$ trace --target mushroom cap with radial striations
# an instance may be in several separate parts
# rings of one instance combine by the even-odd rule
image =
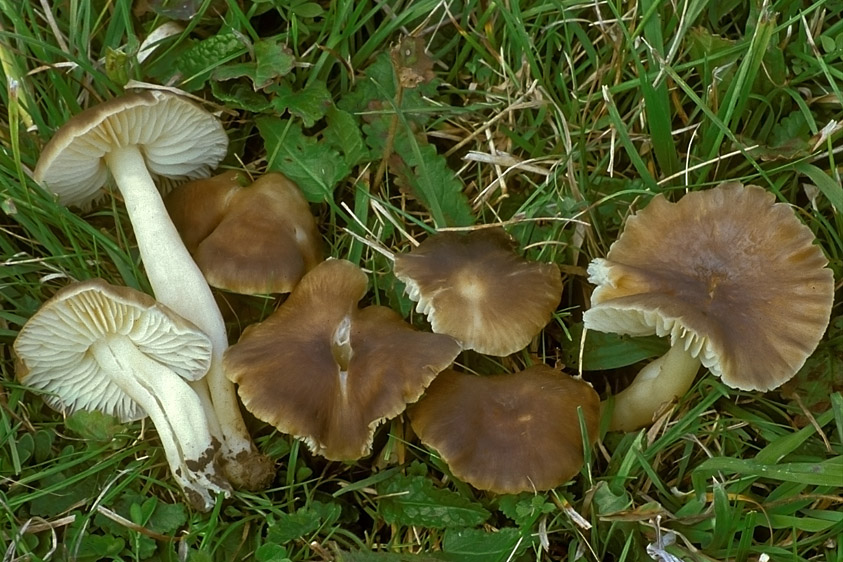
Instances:
[[[430,236],[410,252],[395,256],[394,271],[397,278],[405,283],[408,296],[417,303],[416,310],[426,315],[434,332],[449,335],[457,339],[464,348],[495,356],[505,356],[525,348],[549,321],[561,298],[563,281],[556,265],[528,261],[517,254],[515,241],[501,228],[487,228],[462,233],[447,231]]]
[[[234,194],[223,217],[214,230],[198,245],[193,257],[211,286],[244,294],[291,292],[304,274],[323,260],[322,239],[310,207],[298,186],[280,173],[267,173]]]
[[[58,130],[42,152],[34,172],[34,179],[57,195],[61,203],[68,206],[87,207],[100,193],[102,187],[109,181],[109,172],[104,157],[112,150],[132,145],[140,146],[150,175],[178,181],[208,176],[227,153],[228,139],[218,119],[195,104],[176,95],[156,90],[142,92],[123,95],[88,109],[71,118]]]
[[[776,203],[775,196],[758,186],[727,183],[708,190],[688,193],[674,204],[659,194],[645,208],[628,218],[622,234],[612,245],[605,259],[595,259],[589,266],[589,280],[597,285],[591,297],[592,307],[583,314],[587,329],[638,336],[654,334],[671,337],[671,345],[684,347],[731,388],[766,391],[778,387],[794,375],[817,346],[829,322],[834,290],[833,274],[810,229],[800,222],[788,204]]]
[[[246,409],[260,419],[304,441],[313,452],[332,460],[354,460],[369,454],[376,427],[384,420],[400,414],[409,402],[416,401],[437,374],[451,364],[461,350],[456,341],[447,336],[416,331],[388,308],[377,305],[358,310],[357,303],[366,293],[367,277],[358,267],[345,260],[331,259],[320,264],[306,274],[281,307],[264,322],[248,327],[239,342],[228,349],[223,362],[227,376],[239,386],[239,393]]]
[[[588,383],[571,377],[544,365],[536,365],[518,373],[487,376],[470,375],[449,369],[439,374],[419,401],[407,410],[412,427],[422,442],[436,450],[456,477],[479,489],[505,494],[551,489],[564,483],[576,474],[583,464],[584,452],[577,410],[581,406],[588,434],[592,442],[597,438],[600,403],[597,394]]]
[[[17,379],[30,387],[45,391],[44,400],[55,409],[69,413],[79,410],[98,410],[116,417],[125,422],[145,418],[146,412],[104,373],[89,350],[99,340],[114,335],[127,336],[141,352],[187,380],[198,380],[207,373],[211,358],[211,344],[207,337],[193,325],[145,294],[129,288],[110,285],[100,278],[72,284],[58,291],[22,328],[14,343]]]

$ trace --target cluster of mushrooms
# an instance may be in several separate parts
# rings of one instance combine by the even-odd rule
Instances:
[[[303,441],[312,452],[332,460],[356,460],[370,453],[377,425],[406,411],[415,434],[445,460],[454,475],[478,488],[502,494],[549,489],[564,483],[580,469],[584,450],[596,439],[601,403],[589,383],[540,364],[516,373],[480,377],[451,368],[462,350],[503,357],[525,348],[550,320],[560,301],[563,286],[557,266],[521,259],[513,240],[499,227],[433,234],[410,252],[394,256],[394,272],[433,331],[418,331],[386,306],[357,307],[367,292],[368,277],[359,267],[343,259],[324,259],[317,224],[297,186],[279,174],[266,174],[251,184],[234,171],[208,178],[227,151],[227,136],[216,118],[183,98],[157,90],[114,99],[71,118],[46,147],[33,176],[64,204],[87,208],[111,177],[125,202],[154,297],[96,279],[74,283],[57,292],[23,327],[15,343],[18,379],[43,393],[47,403],[60,410],[96,409],[129,421],[149,416],[155,425],[174,477],[195,509],[206,510],[233,488],[258,489],[271,482],[274,465],[255,448],[241,417],[234,384],[245,408],[258,418]],[[737,388],[769,390],[794,374],[819,342],[830,317],[833,277],[808,228],[763,188],[732,184],[686,195],[676,204],[660,196],[627,221],[626,229],[607,255],[589,266],[590,280],[597,285],[584,318],[586,328],[625,334],[670,336],[671,352],[644,368],[630,387],[614,397],[611,427],[628,431],[650,423],[656,411],[688,390],[701,364]],[[210,286],[245,294],[290,293],[265,321],[249,326],[230,348],[224,322]],[[187,181],[163,198],[156,185]],[[783,277],[790,282],[787,294],[779,289]]]

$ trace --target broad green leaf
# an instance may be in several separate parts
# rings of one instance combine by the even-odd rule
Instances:
[[[253,90],[253,88],[242,82],[236,82],[230,85],[215,81],[211,81],[211,90],[214,96],[219,100],[225,103],[229,107],[246,110],[255,113],[259,113],[265,111],[271,107],[269,99],[265,96]]]
[[[327,201],[332,198],[334,190],[340,181],[350,173],[350,169],[336,150],[314,138],[305,136],[297,123],[272,117],[258,117],[256,122],[267,151],[268,170],[281,172],[298,184],[307,199],[315,203]]]
[[[301,118],[305,127],[312,127],[316,121],[324,117],[329,108],[333,105],[331,95],[323,82],[315,82],[298,91],[294,92],[291,86],[287,82],[267,89],[276,96],[271,100],[271,105],[281,116],[286,112]]]
[[[82,538],[77,549],[75,549],[75,555],[73,559],[78,562],[90,562],[103,560],[116,559],[123,552],[126,547],[125,539],[108,535],[100,535],[87,533]]]
[[[147,521],[146,525],[149,529],[162,534],[169,535],[174,533],[187,522],[188,517],[187,510],[184,504],[180,503],[173,504],[162,501],[158,501],[152,514]]]
[[[272,39],[262,39],[255,42],[254,46],[255,60],[255,69],[253,77],[254,84],[256,89],[260,89],[266,87],[275,79],[287,75],[292,69],[295,61],[294,57],[284,45],[276,40]]]
[[[502,562],[508,560],[514,560],[531,545],[531,539],[529,535],[525,536],[522,531],[516,528],[507,527],[494,532],[490,532],[478,529],[450,529],[446,531],[443,541],[443,552],[446,556],[446,560],[457,562]]]
[[[327,126],[323,132],[324,138],[327,143],[340,151],[346,164],[350,167],[356,165],[369,157],[359,126],[351,114],[332,105],[326,113]]]
[[[303,2],[295,4],[291,7],[291,11],[297,16],[304,18],[315,18],[320,16],[324,13],[324,9],[317,3],[313,2]]]
[[[662,355],[669,349],[669,343],[667,339],[654,336],[639,337],[635,338],[630,336],[592,331],[587,332],[582,351],[582,369],[586,371],[616,369],[637,363],[641,361]],[[563,347],[565,361],[567,365],[575,367],[579,364],[582,324],[578,323],[570,327],[571,340]]]
[[[436,488],[429,478],[422,476],[411,476],[398,475],[377,487],[381,497],[378,504],[379,512],[387,523],[408,526],[421,526],[431,528],[463,527],[479,525],[489,517],[490,513],[480,505],[456,493],[446,489]]]
[[[176,65],[184,81],[178,86],[188,91],[193,91],[202,87],[215,68],[227,61],[246,53],[246,47],[238,36],[231,32],[223,32],[195,44],[178,58]]]
[[[276,515],[275,521],[267,528],[267,542],[280,545],[316,532],[322,525],[331,525],[338,519],[341,513],[341,508],[338,504],[315,501],[305,507],[301,508],[294,513]]]
[[[456,226],[468,226],[475,222],[468,200],[463,191],[464,187],[453,171],[447,165],[446,159],[437,153],[433,145],[422,145],[416,142],[415,138],[401,135],[395,140],[395,152],[401,156],[412,172],[406,174],[405,179],[412,190],[412,194],[430,211],[437,227]]]
[[[547,501],[545,496],[541,495],[527,494],[520,494],[518,495],[505,495],[500,497],[498,505],[501,512],[514,522],[518,527],[527,529],[531,528],[542,515],[553,512],[557,509],[555,505]]]
[[[267,543],[262,545],[255,550],[254,556],[255,562],[290,562],[287,551],[284,547],[275,544]]]
[[[65,425],[68,430],[87,440],[91,440],[100,443],[105,443],[110,441],[119,433],[124,430],[124,427],[117,418],[97,411],[78,410],[66,418]]]

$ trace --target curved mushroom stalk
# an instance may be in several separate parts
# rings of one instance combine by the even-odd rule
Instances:
[[[153,421],[165,450],[165,454],[173,476],[194,508],[201,511],[208,511],[215,505],[215,496],[220,493],[229,496],[231,489],[227,482],[219,475],[215,459],[219,444],[211,435],[206,424],[202,403],[187,383],[170,369],[142,353],[128,337],[121,335],[114,335],[93,344],[90,349],[100,368],[109,373],[114,383],[143,408]]]
[[[633,431],[652,423],[654,415],[662,405],[683,395],[689,390],[701,365],[700,359],[684,349],[680,344],[670,348],[668,352],[642,368],[630,385],[614,397],[614,408],[608,430]]]
[[[273,463],[257,451],[249,435],[241,415],[233,384],[225,376],[222,369],[222,358],[228,344],[224,321],[205,278],[193,260],[169,218],[161,196],[148,170],[143,155],[135,145],[114,150],[104,157],[123,196],[147,275],[156,298],[205,332],[212,344],[211,365],[206,378],[214,411],[209,413],[217,418],[222,436],[222,460],[225,472],[237,488],[258,489],[264,487],[273,474]]]

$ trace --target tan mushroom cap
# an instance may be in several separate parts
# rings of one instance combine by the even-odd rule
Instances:
[[[165,196],[164,202],[171,219],[191,255],[195,254],[200,243],[213,232],[222,220],[235,194],[239,192],[248,181],[244,174],[235,170],[231,170],[206,178],[196,179],[183,183]]]
[[[123,95],[83,111],[66,122],[43,149],[34,173],[34,179],[50,189],[64,205],[86,207],[97,197],[109,178],[109,173],[104,157],[113,150],[130,145],[141,146],[146,165],[153,178],[166,178],[176,181],[207,176],[227,153],[228,139],[218,119],[184,98],[157,89]]]
[[[388,308],[373,305],[358,311],[357,303],[366,293],[367,277],[358,267],[344,260],[328,260],[306,274],[281,307],[263,323],[247,328],[240,340],[226,352],[224,364],[227,376],[239,386],[239,394],[246,408],[260,419],[304,441],[313,452],[332,460],[355,460],[369,453],[375,429],[381,422],[402,412],[408,403],[416,400],[435,376],[452,362],[461,350],[451,337],[416,331]]]
[[[408,409],[412,427],[422,442],[438,452],[456,477],[480,489],[502,494],[551,489],[564,483],[580,471],[584,457],[577,407],[581,406],[589,437],[596,440],[599,420],[599,397],[589,384],[559,372],[545,365],[536,365],[518,373],[488,376],[476,376],[445,369],[433,382],[423,397]]]
[[[246,187],[239,187],[237,177],[228,173],[206,180],[199,180],[185,184],[168,195],[165,202],[175,225],[209,284],[215,287],[243,294],[291,292],[303,275],[323,259],[321,237],[307,201],[296,184],[280,173],[267,173]]]
[[[506,356],[526,347],[549,321],[561,298],[562,284],[560,273],[555,265],[527,261],[516,254],[514,240],[499,227],[460,233],[447,231],[430,236],[411,252],[395,256],[394,273],[405,284],[409,297],[418,303],[416,309],[427,316],[434,332],[450,335],[458,340],[464,348],[495,356]]]
[[[17,378],[28,386],[49,392],[44,397],[45,402],[55,409],[70,413],[82,409],[102,411],[125,422],[145,418],[146,412],[102,371],[89,350],[99,340],[114,335],[127,336],[141,352],[185,379],[193,381],[204,376],[210,365],[211,345],[207,337],[193,325],[147,295],[129,288],[111,285],[99,278],[68,285],[43,304],[39,310],[22,328],[14,344]]]
[[[633,335],[670,335],[672,345],[686,348],[727,385],[746,390],[772,390],[792,377],[817,346],[829,322],[834,288],[833,275],[810,229],[801,223],[787,204],[776,203],[774,195],[757,186],[728,183],[709,190],[689,193],[673,204],[659,194],[641,211],[628,218],[622,235],[611,247],[606,259],[596,259],[589,267],[590,280],[597,285],[592,297],[592,308],[583,315],[587,329]]]

